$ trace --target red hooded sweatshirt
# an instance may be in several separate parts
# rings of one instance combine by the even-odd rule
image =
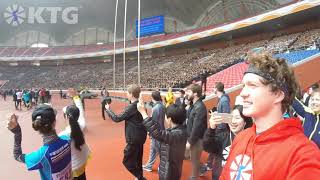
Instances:
[[[238,135],[233,142],[229,156],[220,177],[220,180],[247,180],[251,179],[260,180],[282,180],[286,179],[295,180],[320,180],[320,149],[304,135],[301,123],[298,119],[293,118],[289,119],[283,120],[269,129],[257,135],[255,125],[251,128],[245,130]]]

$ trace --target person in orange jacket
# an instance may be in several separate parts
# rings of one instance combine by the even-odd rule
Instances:
[[[303,129],[300,121],[295,118],[284,119],[283,115],[292,103],[296,94],[297,85],[294,74],[292,70],[284,59],[274,59],[266,53],[260,53],[249,58],[250,64],[248,70],[244,73],[243,82],[244,86],[240,94],[243,99],[243,113],[245,116],[252,117],[254,121],[253,127],[247,129],[240,133],[233,141],[229,156],[220,177],[220,180],[239,179],[247,180],[252,179],[264,180],[275,179],[306,180],[319,179],[320,175],[320,152],[317,146],[306,137],[303,133]]]

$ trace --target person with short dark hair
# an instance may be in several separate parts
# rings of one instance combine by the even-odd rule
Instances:
[[[40,103],[45,103],[46,101],[45,100],[46,92],[44,88],[41,88],[40,92],[39,90],[40,99]]]
[[[185,97],[185,91],[181,89],[180,91],[179,89],[179,93],[180,93],[178,98],[176,98],[175,103],[176,105],[181,106],[179,105],[185,106],[185,101],[184,103]]]
[[[34,170],[39,170],[40,174],[42,180],[47,180],[58,179],[62,177],[67,180],[72,180],[71,167],[71,159],[70,138],[67,136],[58,136],[55,131],[56,119],[56,114],[54,110],[51,106],[43,104],[36,107],[32,114],[32,125],[33,129],[41,134],[43,138],[43,146],[38,149],[38,150],[28,154],[23,154],[21,146],[22,135],[20,126],[18,122],[18,117],[14,114],[12,114],[8,122],[8,128],[14,135],[14,147],[13,154],[15,159],[20,162],[25,163],[29,171]]]
[[[214,90],[214,92],[217,96],[219,98],[217,106],[217,112],[220,113],[230,113],[231,108],[230,107],[230,99],[228,95],[228,94],[225,93],[224,88],[224,84],[221,82],[216,82]],[[202,175],[207,171],[213,169],[221,169],[220,162],[221,161],[219,157],[215,157],[216,155],[217,154],[212,154],[210,153],[208,157],[207,163],[205,165],[201,167],[201,175]],[[228,125],[224,123],[220,123],[222,124],[218,124],[216,130],[216,136],[220,137],[221,139],[221,141],[225,141],[225,139],[229,133],[228,129]]]
[[[26,108],[29,109],[31,106],[31,101],[32,101],[30,92],[28,91],[30,90],[25,90],[23,96],[24,103]]]
[[[47,96],[47,103],[50,103],[52,98],[52,93],[49,88],[46,92]]]
[[[188,118],[190,113],[193,108],[193,102],[188,100],[187,96],[184,101],[186,113],[186,119],[184,125],[186,125],[187,127],[188,122]],[[186,148],[185,153],[185,159],[191,160],[190,159],[190,148]]]
[[[101,97],[102,95],[101,100],[101,106],[102,110],[101,108],[102,112],[101,110],[102,116],[102,117],[105,121],[105,105],[108,104],[106,103],[111,104],[111,97],[109,97],[109,91],[108,93],[107,89],[103,88],[103,90],[101,92]]]
[[[6,101],[7,93],[8,93],[7,90],[4,90],[3,93],[3,97],[4,101]]]
[[[113,121],[117,123],[120,122],[125,121],[125,135],[127,144],[125,148],[124,153],[123,163],[127,170],[139,180],[146,180],[143,176],[142,162],[143,154],[143,146],[146,140],[147,132],[145,128],[142,123],[143,119],[141,115],[137,110],[138,98],[139,100],[141,90],[139,86],[135,84],[128,86],[127,91],[127,97],[130,103],[124,110],[121,114],[117,115],[111,110],[109,104],[106,104],[105,109],[106,112],[111,119]]]
[[[185,109],[180,106],[174,104],[167,107],[165,123],[166,123],[168,128],[165,130],[161,128],[158,122],[153,120],[153,118],[149,118],[145,109],[143,101],[140,101],[137,106],[138,110],[142,115],[144,120],[143,124],[147,129],[150,135],[151,136],[156,139],[160,142],[160,154],[159,177],[160,180],[180,180],[182,172],[182,168],[184,157],[185,146],[188,136],[186,128],[183,124],[186,118],[186,114]]]
[[[191,84],[187,89],[186,93],[188,100],[193,102],[193,107],[188,117],[187,127],[188,137],[186,148],[190,150],[192,166],[192,174],[190,178],[188,179],[197,179],[199,175],[200,165],[200,159],[203,148],[202,146],[202,142],[203,136],[207,128],[207,111],[205,106],[201,99],[200,99],[202,95],[202,89],[200,85],[196,84]]]
[[[160,127],[160,130],[165,130],[164,122],[165,116],[165,106],[163,105],[161,95],[159,91],[153,91],[151,95],[153,104],[152,113],[152,120],[158,123]],[[158,141],[154,138],[151,136],[149,137],[151,138],[150,149],[149,159],[148,161],[143,167],[144,170],[150,172],[152,171],[152,166],[154,165],[156,158],[159,153],[159,145],[160,147],[159,141]]]
[[[309,106],[309,102],[311,97],[311,94],[315,91],[319,90],[319,85],[320,84],[317,83],[313,84],[309,89],[309,93],[308,91],[309,94],[307,98],[305,99],[304,104],[307,108]]]
[[[34,97],[35,97],[35,93],[33,89],[31,89],[30,92],[30,97],[31,101],[30,99],[31,105],[32,108],[35,104]]]
[[[203,69],[201,74],[200,75],[201,83],[201,87],[203,87],[203,91],[206,92],[207,84],[207,79],[208,71],[207,73],[205,69]]]
[[[23,94],[21,90],[19,90],[16,92],[17,98],[17,109],[20,105],[20,110],[22,110],[22,98]]]
[[[225,93],[224,88],[224,84],[222,82],[218,82],[215,84],[214,93],[218,96],[219,100],[217,106],[217,112],[220,113],[230,113],[231,110],[230,105],[230,100],[229,96]]]
[[[107,89],[104,87],[101,91],[101,96],[104,97],[109,97],[109,93]]]
[[[12,97],[13,95],[13,99],[15,106],[16,111],[18,108],[17,95],[16,93],[18,92],[15,90],[14,89],[13,93]]]
[[[39,94],[39,90],[36,89],[34,92],[34,95],[35,105],[38,105]]]

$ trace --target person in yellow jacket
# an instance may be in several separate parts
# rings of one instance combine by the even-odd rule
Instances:
[[[165,97],[165,106],[168,107],[170,105],[174,104],[175,101],[173,100],[175,100],[174,95],[172,91],[172,90],[171,86],[168,90],[168,92],[166,96]]]

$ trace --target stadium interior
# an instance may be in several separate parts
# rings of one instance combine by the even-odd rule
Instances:
[[[216,82],[222,82],[225,86],[233,104],[241,89],[240,85],[244,73],[248,67],[246,60],[247,52],[261,50],[271,53],[275,57],[284,58],[293,66],[301,87],[304,91],[314,83],[320,82],[320,1],[304,0],[195,0],[166,0],[141,0],[141,19],[160,16],[163,20],[163,30],[159,33],[149,34],[137,39],[138,1],[129,0],[125,24],[125,1],[119,0],[118,9],[116,8],[116,0],[107,1],[103,0],[75,0],[61,1],[43,0],[39,2],[35,0],[18,0],[14,3],[10,0],[0,0],[0,90],[21,89],[35,89],[46,88],[52,90],[67,89],[71,87],[82,89],[100,90],[104,88],[109,89],[112,96],[126,98],[125,88],[130,84],[140,84],[143,90],[143,97],[145,101],[150,101],[150,91],[157,89],[166,92],[170,87],[177,91],[185,88],[193,83],[201,83],[201,79],[204,75],[207,80],[206,97],[204,101],[207,109],[211,109],[217,102],[217,97],[212,93]],[[9,17],[13,10],[17,12],[17,17]],[[115,15],[118,22],[115,27]]]

